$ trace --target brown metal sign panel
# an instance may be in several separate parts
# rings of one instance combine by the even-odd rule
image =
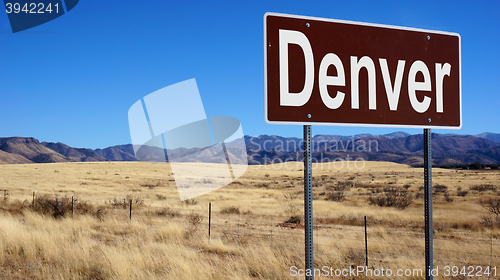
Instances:
[[[460,34],[454,33],[308,17],[270,13],[266,13],[264,17],[265,97],[265,122],[272,124],[371,126],[415,127],[460,129],[462,124],[461,103],[461,65]]]

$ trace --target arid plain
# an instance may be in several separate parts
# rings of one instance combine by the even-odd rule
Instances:
[[[137,162],[99,162],[95,163],[57,163],[0,165],[0,189],[5,190],[0,212],[0,278],[7,279],[298,279],[291,275],[290,267],[304,268],[303,197],[303,164],[294,162],[276,165],[249,166],[245,175],[229,185],[208,194],[181,203],[168,164]],[[368,268],[421,269],[424,265],[423,169],[389,162],[338,162],[313,165],[315,267],[347,268],[365,264],[364,216],[367,217]],[[491,208],[500,196],[500,170],[462,170],[433,168],[434,196],[434,264],[441,269],[439,279],[465,279],[464,275],[445,277],[442,273],[445,266],[482,268],[500,266],[500,220]],[[382,279],[378,277],[358,276],[344,279]],[[421,276],[405,276],[398,279],[421,279]],[[209,239],[209,202],[211,206]],[[73,214],[70,207],[72,196],[74,207]],[[318,279],[334,279],[330,275]]]

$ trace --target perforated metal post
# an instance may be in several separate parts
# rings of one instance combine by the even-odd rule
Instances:
[[[311,134],[311,125],[304,125],[304,212],[305,234],[305,266],[306,272],[309,271],[306,275],[305,280],[314,280],[313,252],[313,208],[312,201],[313,203],[312,194],[312,169]]]
[[[425,202],[424,200],[425,208],[425,256],[426,276],[426,280],[431,280],[434,278],[430,273],[433,268],[433,230],[432,207],[432,166],[431,143],[431,129],[426,128],[424,131],[424,192]]]

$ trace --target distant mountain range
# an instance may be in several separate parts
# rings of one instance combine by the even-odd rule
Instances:
[[[366,134],[349,136],[323,135],[317,135],[312,138],[312,155],[316,162],[325,162],[343,159],[353,160],[358,159],[373,161],[386,161],[414,165],[423,165],[423,134],[410,135],[403,132],[390,133],[392,134],[378,136]],[[445,165],[468,164],[476,162],[487,164],[500,163],[500,141],[495,142],[484,137],[468,135],[448,135],[432,134],[432,151],[433,163],[439,165]],[[301,150],[302,143],[300,138],[286,138],[278,136],[261,135],[257,137],[245,137],[247,145],[247,151],[250,156],[250,162],[255,164],[284,162],[294,160],[303,160],[303,154]],[[488,133],[483,135],[495,139],[499,134]]]
[[[342,159],[360,159],[374,161],[387,161],[415,165],[423,164],[423,136],[419,134],[413,135],[403,132],[395,132],[383,135],[359,134],[350,136],[328,135],[315,135],[312,139],[314,159],[319,162],[332,161]],[[9,137],[0,139],[0,164],[44,163],[59,162],[121,161],[138,161],[131,144],[113,146],[103,149],[74,148],[62,143],[40,142],[36,139],[31,137]],[[432,149],[433,163],[440,165],[467,164],[477,162],[485,164],[500,163],[500,134],[492,133],[482,133],[477,135],[432,134]],[[287,161],[303,161],[302,144],[302,138],[261,135],[256,137],[245,136],[246,148],[249,164],[277,163]],[[186,155],[186,161],[202,161],[213,162],[214,155],[207,152],[195,153],[204,150],[199,148],[188,149],[180,148],[169,152],[179,155]],[[144,152],[148,156],[140,158],[150,161],[163,161],[165,152],[162,148],[148,147]],[[231,152],[236,153],[243,152],[233,148]],[[227,143],[228,148],[232,143]]]

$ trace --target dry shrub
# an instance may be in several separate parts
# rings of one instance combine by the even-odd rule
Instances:
[[[165,195],[157,194],[156,195],[157,199],[160,200],[166,200],[167,197]]]
[[[327,187],[328,190],[339,191],[345,191],[349,190],[356,185],[355,184],[353,181],[349,181],[349,180],[347,181],[338,181],[336,186],[331,186]]]
[[[435,184],[433,187],[435,193],[444,193],[446,192],[448,187],[444,185],[439,184]]]
[[[8,212],[11,214],[16,214],[21,215],[25,209],[28,209],[33,205],[26,200],[22,202],[19,200],[4,200],[0,202],[0,210],[5,211],[3,212]]]
[[[71,198],[65,197],[64,198],[44,196],[46,195],[35,198],[34,205],[32,208],[33,211],[56,218],[64,217],[71,212],[72,205]],[[85,201],[80,201],[77,199],[73,199],[73,209],[74,213],[85,214],[92,213],[93,211],[94,207],[89,204]]]
[[[132,200],[132,204],[136,206],[143,206],[144,204],[144,199],[143,199],[140,197],[134,197],[130,195],[127,195],[126,198],[127,202],[128,201]]]
[[[144,201],[142,198],[138,197],[134,197],[128,194],[125,198],[121,199],[117,199],[116,197],[111,200],[106,201],[105,203],[108,204],[114,208],[120,208],[127,209],[130,205],[130,201],[135,206],[142,206],[144,205]]]
[[[465,222],[457,223],[452,223],[451,226],[452,229],[461,229],[471,231],[478,231],[481,229],[480,226],[482,224],[469,221],[463,221]]]
[[[327,192],[325,200],[329,200],[339,202],[341,202],[345,200],[346,195],[344,191],[332,191],[328,193]]]
[[[87,201],[81,201],[75,198],[74,203],[74,213],[82,214],[86,214],[94,212],[94,206],[93,206]]]
[[[172,218],[180,216],[180,214],[179,210],[175,210],[170,208],[167,206],[168,207],[160,208],[162,209],[156,211],[156,215],[159,216],[163,216],[167,217]]]
[[[445,201],[448,202],[453,202],[453,198],[451,198],[449,193],[447,190],[444,194]]]
[[[480,221],[480,224],[485,227],[490,228],[496,228],[500,227],[500,198],[491,198],[487,199],[481,199],[479,202],[481,206],[491,213],[494,214],[494,217],[488,216],[483,216]]]
[[[185,229],[184,234],[184,238],[186,239],[190,239],[196,235],[198,231],[198,227],[201,222],[203,221],[203,217],[201,215],[194,212],[191,212],[187,217],[188,223],[188,227]]]
[[[496,186],[489,184],[481,184],[479,185],[475,185],[471,187],[470,186],[470,190],[473,190],[481,192],[490,190],[492,191],[494,191],[498,188]]]
[[[156,186],[157,185],[149,184],[141,184],[142,187],[146,187],[150,189],[154,189]]]
[[[499,228],[500,226],[500,218],[499,216],[495,216],[487,215],[489,216],[485,216],[481,217],[480,224],[485,227],[488,228]]]
[[[491,213],[495,214],[496,216],[500,215],[500,198],[491,198],[489,199],[481,199],[479,202],[481,206]]]
[[[52,198],[45,196],[35,198],[33,211],[52,216],[55,218],[62,217],[67,213],[65,212],[71,211],[71,203],[65,199],[59,199],[58,197]]]
[[[383,193],[377,196],[368,198],[368,203],[371,205],[377,205],[383,207],[394,207],[398,209],[404,209],[409,206],[412,202],[412,195],[406,189],[390,188],[385,188]]]
[[[298,215],[292,215],[294,216],[290,216],[285,222],[284,220],[284,223],[288,223],[299,224],[301,223],[301,217]]]
[[[230,206],[228,207],[223,208],[220,212],[222,214],[240,214],[240,209],[238,207]]]
[[[346,196],[345,191],[347,191],[351,189],[351,188],[355,186],[355,183],[350,179],[351,180],[343,181],[339,181],[336,186],[331,186],[327,187],[328,192],[325,199],[333,201],[340,202],[344,201]]]
[[[188,216],[188,221],[191,227],[196,227],[203,221],[203,217],[201,215],[194,212],[191,212]]]
[[[467,190],[463,190],[465,191],[458,190],[457,193],[458,196],[465,197],[467,195],[469,191]]]
[[[259,187],[268,188],[270,184],[271,183],[265,182],[262,183],[261,184],[260,182]]]
[[[183,201],[182,200],[181,204],[186,205],[197,205],[198,203],[199,202],[195,199],[187,199]]]
[[[108,204],[114,208],[124,207],[123,208],[125,209],[127,204],[126,203],[125,198],[124,200],[120,200],[116,198],[114,198],[105,202],[105,204]]]

